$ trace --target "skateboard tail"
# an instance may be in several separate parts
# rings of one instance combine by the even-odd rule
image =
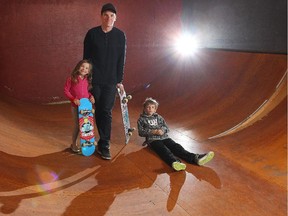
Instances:
[[[82,148],[81,151],[84,156],[90,156],[94,153],[96,148],[95,145],[93,145],[91,146]]]

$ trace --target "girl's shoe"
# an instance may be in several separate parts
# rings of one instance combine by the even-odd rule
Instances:
[[[172,163],[172,167],[175,171],[179,171],[184,170],[186,169],[186,165],[185,164],[178,161],[176,161]]]
[[[75,147],[74,149],[72,143],[70,147],[71,149],[74,153],[80,153],[81,149],[79,148],[75,149]]]

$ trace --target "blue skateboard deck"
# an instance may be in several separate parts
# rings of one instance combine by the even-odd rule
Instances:
[[[125,90],[121,96],[120,90],[118,87],[118,92],[120,100],[120,105],[121,109],[122,119],[124,127],[125,139],[125,143],[126,145],[129,141],[133,131],[135,130],[135,128],[131,128],[129,116],[128,107],[128,101],[132,99],[132,96],[130,95],[126,95],[126,94]]]
[[[80,100],[80,106],[78,107],[79,125],[80,143],[81,151],[84,156],[88,156],[92,155],[95,151],[95,144],[94,123],[94,118],[93,113],[94,111],[92,107],[92,103],[87,98],[83,98],[81,99]]]

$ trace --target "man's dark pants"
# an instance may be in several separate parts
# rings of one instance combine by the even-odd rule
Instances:
[[[116,93],[116,86],[114,85],[93,85],[92,93],[95,99],[95,119],[98,131],[100,138],[98,142],[98,148],[101,150],[105,148],[105,149],[109,149],[110,148],[109,143],[111,136],[112,114],[112,110],[114,106]]]

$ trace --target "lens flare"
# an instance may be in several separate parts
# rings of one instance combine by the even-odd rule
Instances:
[[[38,165],[35,168],[38,178],[37,188],[38,192],[45,193],[47,193],[52,190],[55,186],[54,184],[50,184],[58,180],[58,175],[50,169],[46,167]]]
[[[177,38],[175,44],[175,48],[177,52],[178,53],[182,56],[184,57],[187,56],[191,56],[195,54],[198,51],[199,47],[199,42],[197,38],[196,37],[186,33]]]

